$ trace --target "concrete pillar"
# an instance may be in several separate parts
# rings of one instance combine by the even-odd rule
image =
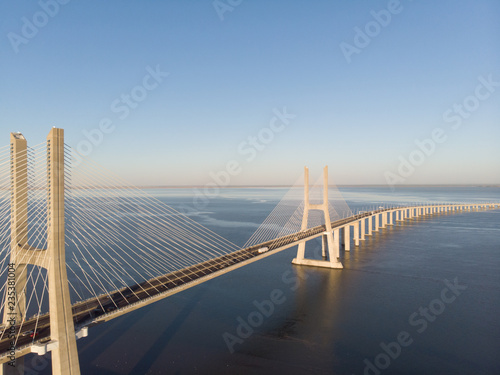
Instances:
[[[353,227],[353,235],[355,246],[359,246],[359,222],[356,222]]]
[[[338,262],[338,259],[340,255],[340,247],[339,243],[340,237],[340,232],[339,228],[335,228],[333,232],[333,243],[331,247],[333,251],[330,251],[330,262]]]
[[[373,231],[373,215],[372,215],[368,217],[368,235],[371,236]]]
[[[389,214],[389,222],[388,224],[392,226],[393,224],[393,219],[394,211],[390,211]]]
[[[49,300],[51,335],[51,339],[58,342],[57,348],[52,350],[52,375],[75,375],[80,374],[79,362],[67,275],[65,256],[65,223],[64,200],[64,129],[53,128],[47,138],[48,186],[49,203],[48,208],[48,242],[49,268],[48,272],[49,288]]]
[[[380,217],[379,219],[380,214],[378,212],[375,216],[375,227],[374,231],[377,232],[378,232],[379,228],[379,221]]]
[[[382,214],[382,226],[380,227],[385,228],[387,225],[387,213],[385,210]]]
[[[350,251],[350,225],[345,225],[344,228],[343,235],[344,233],[344,248],[346,251]]]
[[[366,228],[365,229],[366,224],[366,220],[364,217],[360,222],[361,229],[360,230],[361,235],[360,236],[360,240],[365,240]]]
[[[28,175],[27,142],[23,135],[19,133],[11,133],[10,137],[11,179],[11,223],[10,264],[8,272],[14,271],[14,277],[16,297],[14,301],[10,300],[6,293],[5,300],[3,322],[6,328],[11,326],[20,325],[26,314],[26,298],[27,264],[29,261],[22,249],[28,242]],[[10,366],[6,363],[0,365],[0,372],[4,375],[10,375],[19,374],[18,370],[24,368],[24,358],[16,358],[16,367]],[[14,305],[8,303],[12,301]]]
[[[27,150],[27,142],[23,135],[19,133],[11,133],[10,137],[11,155],[11,241],[10,264],[13,264],[15,276],[16,299],[13,310],[7,308],[9,305],[7,295],[4,311],[3,321],[8,327],[8,322],[12,317],[14,324],[20,324],[25,315],[26,303],[26,295],[25,290],[27,274],[26,269],[26,263],[29,259],[23,259],[21,248],[28,243],[28,173]]]

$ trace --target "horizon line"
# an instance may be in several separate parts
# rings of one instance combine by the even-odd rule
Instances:
[[[500,188],[500,184],[471,183],[472,184],[407,184],[394,186],[393,188],[401,187],[405,188],[406,187],[496,187]],[[209,186],[209,188],[229,189],[234,188],[288,188],[296,186],[297,187],[302,187],[305,185],[286,185],[282,184],[270,185],[265,185],[260,184],[256,185],[243,185],[213,186]],[[162,189],[191,188],[204,188],[208,186],[204,185],[137,185],[138,188],[158,188]],[[328,187],[386,187],[390,188],[392,187],[385,184],[341,184],[337,185],[333,184],[329,184]]]

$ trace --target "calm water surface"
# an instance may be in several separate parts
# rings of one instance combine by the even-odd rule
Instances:
[[[410,374],[500,374],[500,242],[500,209],[440,215],[415,219],[378,232],[350,252],[342,252],[343,271],[291,266],[297,248],[289,249],[104,324],[91,328],[88,337],[77,341],[82,373],[101,375],[136,374]],[[243,245],[284,194],[285,189],[226,189],[199,212],[189,209],[193,204],[192,190],[166,189],[148,191],[153,195],[239,245]],[[394,192],[381,188],[341,188],[351,209],[364,209],[385,204],[421,202],[500,201],[500,188],[401,188]],[[50,367],[27,356],[27,364],[34,363],[38,374],[50,374]],[[311,256],[319,256],[320,242],[309,241],[306,250]]]

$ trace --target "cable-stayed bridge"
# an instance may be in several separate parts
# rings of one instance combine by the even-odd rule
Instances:
[[[238,245],[224,238],[140,190],[132,187],[92,161],[81,156],[65,144],[63,129],[52,128],[46,141],[31,148],[22,134],[12,132],[10,145],[0,149],[0,286],[2,293],[1,311],[3,318],[0,336],[0,361],[3,373],[13,373],[23,365],[22,357],[29,353],[43,354],[52,352],[53,374],[79,374],[79,368],[76,339],[87,335],[89,326],[105,322],[277,252],[298,245],[297,257],[293,260],[293,264],[333,268],[343,268],[339,258],[341,245],[347,251],[381,228],[418,216],[456,211],[498,208],[498,203],[467,204],[463,203],[385,207],[353,214],[336,187],[329,183],[327,169],[317,183],[310,186],[308,172],[289,191],[244,245]],[[322,259],[306,258],[306,242],[318,237],[322,239]]]

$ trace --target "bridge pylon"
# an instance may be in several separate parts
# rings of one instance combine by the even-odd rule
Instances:
[[[52,353],[52,374],[57,375],[79,375],[80,371],[76,340],[66,267],[65,252],[64,167],[64,129],[52,128],[47,138],[47,249],[38,249],[28,245],[28,166],[27,141],[21,133],[11,133],[11,234],[10,267],[15,270],[15,286],[16,296],[14,305],[10,304],[7,293],[3,321],[5,325],[14,322],[18,326],[26,317],[26,269],[29,264],[47,269],[50,323],[50,349]],[[23,367],[23,361],[20,357],[16,362],[16,368],[5,363],[0,369],[0,374],[19,374]]]
[[[298,247],[297,256],[292,261],[293,264],[331,268],[343,268],[342,263],[338,260],[339,256],[339,230],[335,229],[335,238],[333,234],[329,212],[328,193],[328,167],[325,165],[323,172],[323,196],[322,203],[318,204],[314,204],[310,203],[309,186],[309,171],[307,167],[304,168],[304,207],[301,230],[306,230],[308,225],[309,212],[313,210],[318,210],[323,212],[326,230],[322,235],[322,250],[323,260],[305,258],[305,250],[306,240],[299,243]]]

